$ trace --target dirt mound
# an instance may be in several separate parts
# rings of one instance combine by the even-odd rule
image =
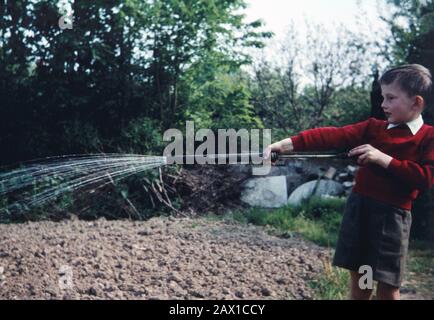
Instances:
[[[284,239],[268,235],[263,228],[255,226],[244,226],[206,219],[174,218],[154,218],[144,222],[99,220],[91,222],[76,220],[58,222],[46,222],[0,225],[0,299],[198,299],[202,298],[219,299],[312,299],[312,292],[306,281],[322,270],[322,260],[329,255],[328,251],[297,238]]]
[[[176,190],[177,194],[182,200],[182,204],[181,211],[188,216],[196,216],[202,213],[210,213],[221,214],[233,209],[243,208],[245,205],[240,201],[241,187],[242,183],[251,176],[250,170],[233,170],[238,167],[203,165],[201,166],[193,166],[186,168],[182,168],[175,179],[166,179],[166,184]]]

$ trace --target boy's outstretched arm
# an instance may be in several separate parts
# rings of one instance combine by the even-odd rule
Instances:
[[[341,127],[323,127],[310,129],[300,132],[299,134],[272,144],[267,147],[264,152],[264,157],[267,158],[272,151],[279,153],[287,153],[293,151],[319,151],[335,149],[349,149],[363,144],[366,140],[366,133],[371,122],[376,120],[373,118],[369,118],[368,120]]]

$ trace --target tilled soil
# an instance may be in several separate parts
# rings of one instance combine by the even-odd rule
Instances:
[[[0,225],[0,299],[246,299],[312,299],[313,293],[307,282],[323,269],[323,260],[328,258],[330,252],[297,237],[286,239],[269,235],[264,228],[250,225],[241,225],[201,218],[173,218],[157,217],[144,222],[99,220],[90,222],[77,220]]]

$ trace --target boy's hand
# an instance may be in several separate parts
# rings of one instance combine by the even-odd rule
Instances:
[[[358,156],[357,163],[361,165],[366,165],[364,164],[372,163],[377,164],[386,169],[393,158],[386,154],[375,148],[369,144],[365,144],[352,149],[349,151],[348,156],[352,157],[353,156]]]
[[[290,137],[286,139],[282,140],[267,146],[263,153],[263,157],[266,161],[270,159],[271,152],[276,152],[280,154],[291,152],[293,149],[292,141]]]

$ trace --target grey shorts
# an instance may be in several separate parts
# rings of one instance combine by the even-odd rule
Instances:
[[[400,287],[403,277],[408,247],[411,222],[411,211],[392,206],[386,203],[352,192],[347,199],[343,218],[341,223],[336,250],[333,261],[333,265],[358,272],[360,266],[366,265],[371,267],[373,272],[373,280],[388,284],[395,287]]]

